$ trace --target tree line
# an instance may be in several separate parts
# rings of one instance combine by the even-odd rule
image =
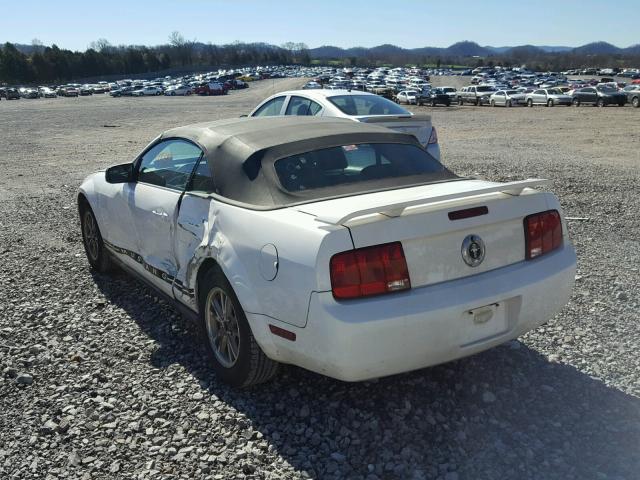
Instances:
[[[308,64],[310,60],[306,45],[294,43],[277,46],[260,43],[237,43],[226,45],[206,44],[185,40],[177,31],[169,37],[169,44],[154,47],[138,46],[114,46],[104,39],[93,42],[87,50],[83,52],[62,49],[55,45],[45,47],[35,40],[27,54],[10,42],[0,46],[0,83],[16,84],[25,83],[45,83],[69,81],[74,79],[119,74],[141,74],[175,68],[216,66],[233,67],[259,65]]]
[[[62,49],[56,46],[44,46],[37,40],[26,50],[10,43],[0,46],[0,83],[16,84],[27,83],[59,83],[81,78],[115,75],[143,74],[162,70],[215,67],[229,68],[256,65],[310,65],[314,59],[305,44],[291,42],[278,46],[261,43],[236,43],[225,45],[206,44],[187,40],[178,32],[172,32],[167,44],[153,47],[139,46],[114,46],[104,39],[93,42],[85,52]],[[640,66],[640,53],[631,55],[611,54],[592,55],[574,52],[551,53],[535,48],[522,47],[512,49],[504,53],[479,58],[466,56],[413,54],[397,48],[387,52],[361,52],[357,55],[339,59],[319,59],[312,63],[351,66],[398,66],[411,65],[447,67],[451,65],[482,66],[502,65],[506,67],[523,66],[536,71],[559,71],[575,68]]]

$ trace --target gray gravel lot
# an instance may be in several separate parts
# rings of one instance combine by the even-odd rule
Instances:
[[[445,365],[367,383],[345,384],[290,366],[272,383],[245,391],[235,391],[218,382],[209,370],[194,328],[141,284],[121,273],[109,277],[91,274],[84,256],[75,204],[75,191],[84,176],[107,165],[128,161],[159,132],[174,126],[247,113],[263,96],[302,84],[298,79],[253,83],[250,89],[221,97],[111,99],[107,96],[0,102],[0,263],[0,479],[143,479],[279,479],[302,478],[399,479],[638,479],[640,475],[640,218],[637,207],[640,196],[640,110],[631,108],[560,108],[421,107],[414,109],[431,113],[439,134],[444,162],[458,173],[503,180],[537,177],[550,178],[566,212],[579,260],[575,291],[568,306],[546,325],[514,342],[476,356]],[[449,84],[459,79],[435,78],[434,83]]]

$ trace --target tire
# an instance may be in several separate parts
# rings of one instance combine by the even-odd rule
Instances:
[[[578,98],[574,98],[572,101],[573,106],[578,107],[581,105],[580,99]]]
[[[435,107],[437,106],[437,102],[435,101],[436,100],[432,101],[431,105],[433,106],[431,107]]]
[[[244,312],[230,284],[222,272],[218,267],[214,267],[206,273],[199,289],[200,316],[202,325],[202,333],[212,365],[213,370],[221,380],[235,387],[247,387],[268,381],[276,375],[279,364],[266,356],[257,343],[252,333]],[[219,320],[224,317],[224,321]]]
[[[512,107],[512,105],[513,105],[511,100],[508,100],[505,105],[507,107]]]
[[[554,102],[553,99],[549,99],[547,102],[547,107],[552,107],[554,106]]]
[[[634,97],[631,102],[633,107],[635,108],[639,108],[640,106],[640,97]]]
[[[459,106],[463,106],[464,105],[464,101],[460,98],[458,100],[458,104]]]
[[[527,106],[529,107],[533,107],[533,103],[532,99],[528,99],[527,102]]]
[[[482,103],[480,98],[476,98],[475,102],[475,106],[481,106]]]
[[[604,107],[605,105],[605,103],[603,99],[601,98],[599,98],[596,103],[596,106],[600,107]]]
[[[90,206],[84,201],[80,206],[80,212],[81,229],[84,249],[91,268],[100,273],[105,273],[112,270],[112,261],[109,253],[106,249],[96,218]]]
[[[451,101],[449,100],[448,99],[445,103],[445,106],[448,107],[451,105]]]
[[[170,96],[175,96],[176,95],[175,91],[172,90],[170,93]]]
[[[496,105],[494,100],[490,100],[490,105],[491,107],[495,107]]]

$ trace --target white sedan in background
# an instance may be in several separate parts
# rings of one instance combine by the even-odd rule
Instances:
[[[262,101],[248,116],[252,117],[273,116],[309,116],[346,118],[356,122],[371,123],[414,135],[434,158],[441,161],[437,132],[429,115],[416,115],[388,99],[371,93],[347,90],[341,88],[325,89],[285,91],[271,96]]]
[[[192,88],[188,85],[180,84],[182,85],[174,85],[170,86],[165,90],[164,94],[168,96],[187,96],[192,94]]]
[[[132,91],[131,94],[133,96],[151,96],[162,95],[163,92],[162,89],[156,86],[146,86],[139,89]]]
[[[418,92],[414,90],[405,90],[400,92],[396,94],[396,99],[397,103],[402,104],[417,104],[417,100]]]
[[[212,367],[221,379],[239,387],[264,382],[274,376],[280,363],[289,363],[345,381],[359,381],[418,369],[475,354],[521,336],[552,318],[568,301],[574,281],[576,257],[555,195],[531,188],[544,183],[543,179],[501,183],[458,177],[427,153],[413,135],[343,119],[281,117],[225,120],[172,129],[159,136],[130,162],[90,175],[79,188],[78,203],[84,246],[91,267],[105,273],[114,263],[144,280],[186,316],[200,324]]]
[[[520,105],[524,105],[525,101],[525,94],[516,90],[498,90],[492,94],[489,98],[489,102],[492,107],[498,106],[502,106],[509,107]]]

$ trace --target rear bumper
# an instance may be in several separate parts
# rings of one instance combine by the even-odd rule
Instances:
[[[247,314],[256,338],[267,355],[276,360],[297,365],[328,376],[347,381],[358,381],[400,373],[439,364],[480,352],[515,338],[543,324],[555,315],[568,302],[574,282],[576,258],[572,244],[566,244],[562,249],[537,260],[517,264],[466,278],[414,289],[406,293],[338,303],[329,292],[315,292],[311,295],[306,328],[296,328],[264,316]],[[475,323],[468,311],[495,304],[502,305],[500,329]],[[297,337],[294,342],[270,335],[268,323],[296,332]]]

